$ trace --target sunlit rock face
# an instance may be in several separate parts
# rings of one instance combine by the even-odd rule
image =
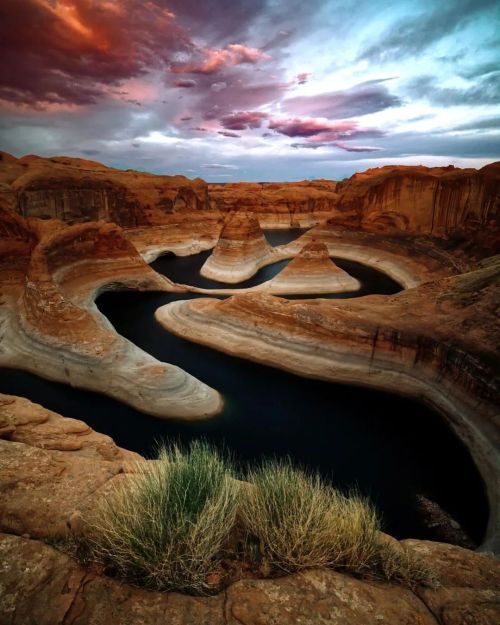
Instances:
[[[479,170],[469,169],[462,170],[454,167],[432,168],[413,166],[389,166],[365,171],[354,175],[348,180],[338,184],[339,205],[346,210],[352,209],[357,213],[359,226],[363,229],[385,232],[403,232],[445,236],[455,232],[477,232],[499,223],[500,163],[494,163]]]
[[[218,241],[211,255],[203,266],[200,273],[204,276],[218,281],[230,283],[237,283],[251,277],[258,269],[265,262],[274,254],[274,250],[268,243],[256,217],[248,213],[236,212],[229,215],[226,219]]]
[[[207,185],[200,179],[190,180],[182,176],[161,176],[129,170],[124,171],[107,167],[97,162],[67,157],[46,158],[28,156],[18,159],[2,152],[0,163],[1,194],[5,203],[24,217],[55,218],[71,223],[96,220],[111,221],[126,228],[167,223],[169,214],[208,210]]]

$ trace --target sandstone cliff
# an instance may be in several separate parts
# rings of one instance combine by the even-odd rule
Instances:
[[[214,244],[221,225],[221,216],[238,210],[254,215],[264,228],[310,227],[330,219],[335,226],[387,233],[430,234],[441,237],[453,236],[457,241],[476,242],[491,252],[499,250],[500,236],[498,222],[500,207],[500,163],[494,163],[480,169],[459,169],[454,167],[390,166],[367,170],[341,182],[322,180],[282,183],[243,183],[207,184],[201,179],[190,180],[182,176],[162,176],[130,170],[125,171],[111,168],[93,161],[64,157],[43,158],[35,156],[27,156],[17,159],[5,153],[0,153],[0,205],[27,216],[58,218],[70,223],[102,219],[114,222],[128,229],[142,229],[143,247],[152,247],[144,227],[185,224],[185,218],[206,223],[198,228],[201,233],[210,233],[203,250]]]
[[[56,218],[69,223],[97,220],[110,221],[127,228],[168,223],[168,217],[177,213],[204,211],[209,208],[207,186],[201,179],[190,180],[182,176],[162,176],[130,170],[114,169],[93,161],[66,157],[43,158],[36,156],[27,156],[17,159],[5,153],[0,153],[0,194],[5,204],[25,217]]]
[[[180,289],[165,278],[155,273],[141,258],[118,226],[110,223],[92,222],[67,226],[59,221],[25,220],[12,213],[0,210],[0,366],[25,369],[40,376],[108,394],[145,412],[165,417],[201,418],[219,412],[222,401],[218,393],[179,368],[156,360],[119,335],[95,306],[94,299],[103,290],[124,289],[171,291]]]

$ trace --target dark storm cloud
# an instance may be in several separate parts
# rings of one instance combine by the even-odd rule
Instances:
[[[324,147],[334,147],[349,152],[361,153],[366,152],[376,152],[381,150],[382,148],[377,147],[373,146],[356,146],[347,144],[340,142],[321,142],[317,143],[292,143],[290,147],[297,149],[316,149]]]
[[[359,55],[358,59],[382,62],[419,54],[426,48],[440,40],[445,36],[452,34],[481,12],[498,7],[497,0],[444,0],[436,4],[435,11],[423,11],[418,15],[413,14],[400,20],[381,36],[380,40],[370,45]]]
[[[382,84],[387,79],[370,81],[356,85],[350,89],[330,92],[312,96],[300,96],[283,100],[283,110],[296,114],[326,117],[336,119],[340,119],[365,115],[393,107],[402,106],[402,100],[397,96],[390,93],[386,86]]]

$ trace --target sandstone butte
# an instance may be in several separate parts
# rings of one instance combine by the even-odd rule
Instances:
[[[184,292],[190,287],[169,282],[144,263],[162,253],[189,254],[215,247],[227,216],[265,227],[315,226],[293,243],[268,250],[261,264],[299,256],[288,273],[302,274],[306,254],[350,258],[386,272],[406,287],[400,294],[344,300],[284,300],[265,293],[243,293],[222,301],[207,298],[173,303],[156,311],[158,318],[169,330],[240,356],[290,369],[297,373],[373,386],[420,397],[438,410],[467,445],[486,483],[491,517],[482,550],[499,552],[500,488],[498,381],[500,333],[498,319],[499,246],[500,163],[479,169],[388,167],[357,174],[345,181],[210,185],[202,181],[111,169],[95,162],[68,158],[12,157],[2,152],[0,164],[0,366],[24,369],[45,377],[100,391],[161,417],[204,418],[219,411],[222,399],[217,392],[176,367],[159,362],[118,335],[93,302],[103,290],[129,289]],[[148,592],[82,568],[72,558],[46,543],[66,534],[85,532],[82,516],[119,480],[126,479],[138,457],[80,422],[58,415],[19,397],[0,396],[0,622],[10,624],[109,623],[305,624],[333,623],[359,625],[380,621],[396,625],[493,625],[500,621],[500,566],[495,557],[450,545],[416,540],[401,541],[435,568],[441,588],[409,590],[387,583],[363,581],[339,572],[314,570],[277,579],[244,579],[212,598]],[[232,261],[239,272],[249,263],[236,253]],[[199,329],[212,323],[210,334]]]

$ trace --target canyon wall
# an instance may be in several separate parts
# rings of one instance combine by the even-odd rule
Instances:
[[[493,163],[479,170],[450,167],[390,166],[367,170],[341,182],[321,180],[281,183],[242,183],[208,184],[199,178],[191,180],[182,176],[162,176],[130,170],[114,169],[93,161],[64,157],[44,158],[29,155],[18,159],[5,153],[0,153],[0,204],[26,217],[57,218],[69,223],[94,220],[112,221],[129,230],[183,224],[186,218],[208,224],[206,230],[216,235],[220,230],[223,217],[230,212],[241,211],[254,215],[263,228],[309,227],[329,220],[334,226],[388,234],[401,233],[453,237],[457,240],[476,240],[490,251],[498,251],[500,236],[499,223],[500,201],[500,163]]]
[[[200,179],[190,180],[182,176],[162,176],[129,170],[125,171],[107,167],[97,162],[66,157],[43,158],[35,156],[27,156],[17,159],[5,153],[0,153],[0,194],[3,198],[4,205],[14,210],[24,217],[57,218],[69,223],[97,220],[111,221],[125,228],[130,228],[168,223],[168,216],[177,213],[208,211],[209,207],[207,184]]]

